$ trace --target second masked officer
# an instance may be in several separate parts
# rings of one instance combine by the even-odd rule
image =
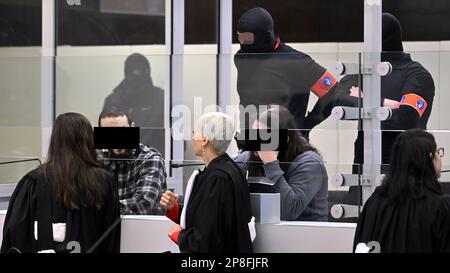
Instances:
[[[248,10],[240,17],[237,27],[240,49],[235,56],[235,64],[238,72],[237,83],[237,90],[239,95],[241,107],[245,107],[245,111],[241,111],[241,123],[240,128],[251,128],[253,122],[256,118],[257,111],[252,111],[253,105],[258,111],[260,106],[271,105],[279,105],[289,109],[296,121],[297,129],[310,129],[326,118],[320,113],[315,117],[309,115],[305,118],[309,97],[311,91],[320,98],[334,97],[332,100],[327,99],[327,104],[346,104],[340,102],[338,98],[332,96],[338,84],[334,76],[323,67],[306,54],[300,52],[285,44],[275,35],[273,19],[267,10],[259,7]]]
[[[382,136],[382,164],[389,164],[390,160],[392,147],[395,140],[402,130],[417,128],[426,130],[428,121],[431,113],[435,92],[435,86],[432,76],[427,69],[422,66],[419,62],[412,60],[410,54],[404,52],[402,41],[402,29],[399,21],[391,13],[383,13],[382,18],[382,46],[381,61],[391,62],[392,68],[392,73],[381,78],[381,104],[392,109],[392,116],[389,120],[381,122]],[[340,90],[350,90],[351,95],[355,97],[354,101],[352,106],[357,106],[360,89],[358,86],[358,75],[350,75],[343,78],[340,82]],[[355,143],[355,156],[354,163],[359,164],[364,163],[364,152],[363,131],[359,131],[357,139]]]

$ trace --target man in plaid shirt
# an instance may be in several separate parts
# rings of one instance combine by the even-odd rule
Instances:
[[[164,157],[155,149],[140,143],[139,149],[119,149],[103,150],[99,153],[99,157],[102,158],[106,169],[113,175],[118,184],[121,213],[123,215],[164,215],[165,210],[159,203],[161,197],[167,188]],[[123,127],[134,126],[134,123],[129,119],[127,114],[116,109],[111,109],[101,113],[99,119],[99,127]]]

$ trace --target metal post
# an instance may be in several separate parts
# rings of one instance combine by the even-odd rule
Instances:
[[[183,103],[183,65],[184,43],[184,19],[185,17],[184,0],[171,0],[166,2],[166,42],[167,52],[169,56],[169,69],[166,80],[169,88],[166,90],[170,90],[170,102],[172,107]],[[169,180],[169,186],[171,186],[175,189],[175,193],[181,194],[183,190],[183,173],[182,168],[174,169],[170,168],[170,172],[171,176]],[[178,161],[184,161],[184,141],[172,139],[172,153],[167,153],[171,160]],[[172,119],[170,125],[174,123]],[[172,130],[168,130],[169,135]],[[169,160],[167,164],[171,164]],[[171,126],[165,128],[171,128]]]
[[[47,155],[54,117],[54,83],[55,71],[54,67],[55,47],[55,0],[42,0],[42,43],[41,66],[41,146],[41,154],[42,158],[46,158]]]
[[[219,56],[218,61],[218,84],[219,82],[218,91],[218,105],[225,111],[227,105],[230,105],[231,101],[231,66],[232,56],[231,58],[232,50],[232,1],[228,0],[219,0],[219,19],[220,17],[219,26],[219,41],[218,52]]]
[[[364,91],[363,109],[372,109],[380,106],[380,76],[374,70],[375,65],[380,62],[380,54],[382,47],[382,36],[381,32],[382,28],[382,0],[364,0],[364,67],[372,67],[372,73],[364,75],[363,82]],[[373,117],[368,119],[363,119],[364,139],[364,158],[363,175],[366,177],[375,176],[380,173],[381,155],[381,139],[380,122],[377,118]],[[369,181],[371,185],[362,187],[362,199],[363,205],[372,193],[375,187],[374,181]]]

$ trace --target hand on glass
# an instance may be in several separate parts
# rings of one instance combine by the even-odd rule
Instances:
[[[398,109],[400,107],[401,103],[398,101],[388,99],[384,99],[383,104],[383,106],[387,107],[391,109]]]
[[[178,201],[178,195],[173,193],[170,191],[166,191],[162,196],[160,201],[160,205],[167,209],[167,210],[171,210],[175,205]]]
[[[266,164],[275,161],[278,159],[278,151],[260,151],[259,150],[258,155],[265,165]]]
[[[384,107],[387,107],[391,109],[397,109],[400,107],[401,103],[398,101],[388,99],[384,99],[383,104]],[[357,97],[359,97],[360,91],[361,93],[361,98],[363,98],[363,94],[359,89],[359,87],[352,86],[352,87],[350,90],[350,96]]]
[[[352,86],[350,90],[350,96],[357,97],[359,97],[360,91],[359,87]],[[361,98],[363,97],[363,93],[361,91]]]

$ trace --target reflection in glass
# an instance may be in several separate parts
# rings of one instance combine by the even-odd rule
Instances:
[[[154,85],[151,76],[151,70],[150,63],[144,55],[137,53],[133,53],[125,59],[124,70],[124,78],[117,87],[115,87],[112,94],[108,95],[105,99],[102,111],[108,111],[115,108],[128,114],[129,118],[137,127],[141,127],[141,142],[154,148],[164,154],[164,140],[165,136],[164,129],[164,90]]]
[[[70,4],[71,1],[58,0],[57,10],[58,20],[58,46],[64,45],[81,46],[126,45],[140,45],[165,44],[165,2],[161,0],[140,0],[122,1],[100,0],[79,1],[78,5]]]

